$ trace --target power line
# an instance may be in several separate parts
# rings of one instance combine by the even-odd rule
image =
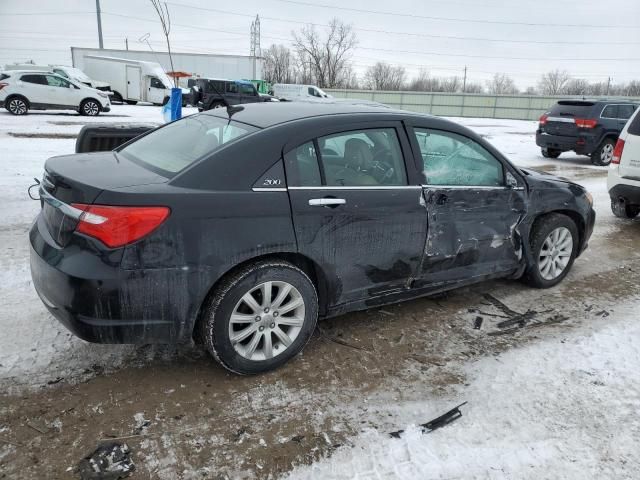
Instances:
[[[307,2],[296,0],[276,0],[276,1],[310,7],[325,8],[335,10],[351,11],[359,13],[366,13],[390,16],[416,18],[431,20],[472,23],[510,25],[533,26],[556,27],[604,28],[602,29],[638,29],[637,25],[622,25],[615,23],[609,25],[599,24],[571,24],[522,22],[478,19],[467,19],[448,17],[430,16],[374,10],[363,9]]]
[[[471,37],[448,35],[441,35],[410,32],[401,32],[378,29],[372,29],[357,27],[353,27],[353,30],[358,31],[371,33],[428,38],[438,38],[450,40],[477,41],[481,41],[503,43],[526,44],[557,45],[638,45],[640,42],[635,42],[621,41],[617,42],[589,41],[572,41],[562,40],[558,41],[544,40],[525,40],[505,39],[482,37]],[[253,18],[254,15],[225,10],[209,8],[186,4],[173,2],[166,2],[174,6],[231,15]],[[326,24],[263,16],[261,18],[273,21],[306,25],[311,25],[321,27],[330,27]]]

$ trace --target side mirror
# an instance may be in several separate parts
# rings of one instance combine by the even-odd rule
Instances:
[[[506,186],[511,189],[519,187],[517,179],[515,178],[511,172],[507,171],[506,176]]]

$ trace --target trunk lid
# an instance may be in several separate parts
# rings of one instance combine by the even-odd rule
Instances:
[[[591,113],[595,104],[594,102],[582,101],[560,101],[555,105],[547,115],[546,124],[542,127],[542,131],[551,135],[566,136],[578,136],[579,132],[575,120],[577,118],[586,119],[592,117]]]
[[[42,216],[49,233],[58,245],[67,246],[78,223],[78,216],[82,213],[70,205],[74,203],[92,204],[102,191],[132,186],[167,182],[168,179],[141,167],[119,156],[114,152],[96,152],[98,153],[78,154],[49,158],[45,164],[45,171],[40,188]]]

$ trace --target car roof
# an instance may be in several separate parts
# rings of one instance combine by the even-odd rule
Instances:
[[[261,128],[266,128],[284,123],[307,118],[336,115],[359,114],[384,115],[388,116],[393,115],[405,117],[412,116],[426,116],[426,115],[400,110],[352,104],[337,103],[328,102],[278,102],[248,103],[242,105],[242,110],[238,111],[232,115],[233,120],[249,124]],[[227,109],[214,109],[204,112],[204,114],[228,119]]]

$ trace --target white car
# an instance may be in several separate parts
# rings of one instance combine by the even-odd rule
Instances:
[[[628,120],[617,141],[613,154],[608,175],[607,186],[611,201],[611,207],[615,216],[622,218],[635,218],[640,212],[640,109],[636,109],[634,115]]]
[[[94,116],[102,112],[109,112],[111,107],[108,94],[50,72],[22,70],[0,72],[0,107],[5,107],[12,115],[25,115],[30,109],[37,110],[67,110],[72,109],[78,111],[81,115]]]

